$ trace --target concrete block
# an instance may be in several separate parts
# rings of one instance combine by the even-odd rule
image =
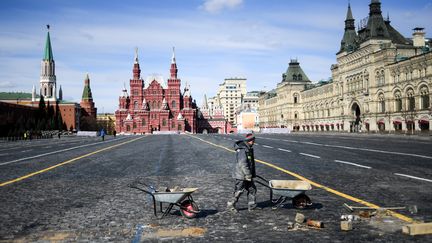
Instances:
[[[352,221],[341,221],[341,230],[344,231],[349,231],[353,229],[353,226]]]
[[[295,221],[298,223],[303,223],[305,220],[305,216],[303,214],[299,213],[297,213],[295,217]]]
[[[402,231],[404,234],[415,235],[432,234],[432,223],[419,223],[417,224],[413,224],[407,225],[402,227]]]

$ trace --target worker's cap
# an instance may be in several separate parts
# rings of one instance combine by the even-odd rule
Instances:
[[[249,132],[246,136],[245,142],[246,141],[247,142],[256,140],[255,139],[255,138],[254,134],[250,133]]]

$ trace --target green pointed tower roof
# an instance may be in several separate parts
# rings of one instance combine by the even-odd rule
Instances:
[[[344,51],[350,52],[354,51],[357,47],[356,41],[357,39],[357,33],[355,30],[355,21],[353,17],[351,7],[349,3],[345,22],[345,29],[343,37],[341,43],[340,51],[337,53],[340,53]]]
[[[85,85],[83,90],[82,99],[83,100],[92,100],[92,94],[90,86],[90,81],[89,76],[87,73],[85,80]]]
[[[42,60],[46,60],[51,61],[53,60],[53,56],[51,44],[49,30],[49,25],[47,25],[48,30],[47,34],[46,45],[45,44],[44,59]]]
[[[282,74],[283,82],[310,82],[309,78],[307,76],[303,71],[297,59],[292,59],[289,64],[289,66],[286,72]]]

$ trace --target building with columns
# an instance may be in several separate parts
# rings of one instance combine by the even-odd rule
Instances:
[[[133,68],[133,77],[130,81],[130,96],[125,86],[119,98],[119,108],[115,111],[116,123],[116,133],[135,134],[151,133],[156,131],[161,132],[186,132],[197,133],[197,108],[195,103],[192,99],[190,88],[188,84],[186,84],[182,93],[181,88],[181,81],[176,74],[178,73],[174,49],[171,61],[170,74],[166,84],[162,76],[151,75],[144,81],[141,77],[141,71],[138,59],[138,51],[136,50]]]
[[[301,93],[307,87],[311,85],[311,82],[302,69],[297,59],[291,60],[285,73],[282,74],[282,81],[278,83],[276,89],[261,94],[259,100],[259,117],[260,127],[264,128],[289,127],[296,131],[300,125],[301,119],[302,109],[300,97]]]
[[[336,64],[331,65],[331,79],[312,84],[309,80],[290,89],[280,89],[281,85],[289,85],[293,80],[288,81],[283,80],[273,92],[268,92],[260,96],[259,106],[260,120],[260,127],[273,126],[285,126],[294,130],[309,131],[337,131],[398,132],[413,133],[417,131],[429,132],[432,113],[430,94],[432,86],[432,54],[430,46],[431,40],[425,38],[424,28],[414,28],[412,38],[405,38],[392,26],[389,17],[383,19],[380,0],[371,0],[369,7],[369,16],[361,22],[356,32],[351,6],[348,6],[345,23],[345,27],[339,50],[336,54]]]

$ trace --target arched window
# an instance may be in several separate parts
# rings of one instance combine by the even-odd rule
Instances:
[[[134,101],[134,110],[137,110],[138,108],[138,102],[136,101]]]
[[[152,105],[152,109],[156,109],[156,105],[157,105],[155,100],[154,102],[153,100]]]
[[[408,106],[408,110],[410,111],[414,111],[415,109],[415,102],[414,91],[411,89],[407,91]]]
[[[294,104],[297,104],[299,101],[299,96],[296,92],[293,96],[294,102]]]
[[[429,109],[430,105],[430,101],[428,89],[426,86],[425,86],[420,89],[422,109]]]
[[[178,124],[178,131],[181,131],[182,129],[182,125],[180,124]]]
[[[396,92],[395,95],[395,111],[398,112],[402,111],[402,99],[401,94],[400,92]]]
[[[385,99],[384,94],[380,94],[378,97],[379,108],[379,112],[384,113],[386,111],[385,106]]]
[[[142,119],[142,126],[145,126],[146,124],[146,120],[144,119]]]
[[[167,122],[165,118],[163,118],[162,121],[162,126],[166,126],[167,124]]]
[[[174,99],[172,102],[171,108],[176,108],[176,103]]]
[[[133,129],[136,129],[137,127],[136,123],[134,121],[133,123]]]
[[[130,125],[127,125],[126,128],[127,131],[130,131]]]
[[[157,109],[161,109],[161,102],[159,100],[158,103]]]
[[[297,80],[297,75],[294,74],[293,76],[293,80]]]
[[[298,80],[302,80],[302,75],[300,73],[298,76]]]

